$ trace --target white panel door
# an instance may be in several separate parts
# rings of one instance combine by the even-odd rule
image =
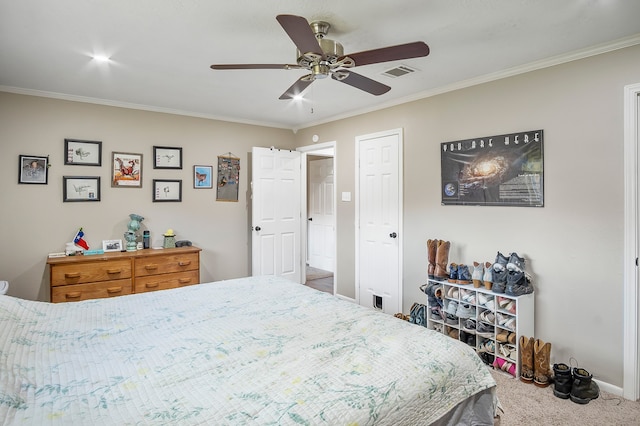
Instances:
[[[358,154],[358,227],[357,256],[358,268],[356,272],[359,304],[377,309],[390,314],[402,311],[401,251],[401,182],[400,175],[401,131],[395,131],[357,138]]]
[[[301,251],[300,246],[301,223],[300,152],[254,147],[252,151],[252,276],[272,275],[285,277],[299,283],[302,279]]]
[[[334,222],[334,174],[333,170],[334,164],[333,158],[310,161],[308,170],[309,180],[308,207],[308,262],[311,267],[333,272],[335,259],[334,258],[335,237]]]

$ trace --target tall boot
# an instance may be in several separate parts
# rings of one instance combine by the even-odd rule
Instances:
[[[551,344],[543,342],[542,340],[536,339],[534,343],[534,384],[539,387],[545,387],[549,386],[551,374],[550,367],[550,358]]]
[[[573,377],[574,379],[571,391],[570,397],[573,402],[580,404],[587,404],[590,400],[598,398],[599,394],[599,385],[592,380],[593,376],[586,370],[581,368],[573,368]]]
[[[534,355],[533,351],[534,347],[534,337],[529,337],[521,336],[519,342],[519,346],[521,361],[520,380],[526,383],[532,383],[534,376]]]
[[[427,242],[428,266],[428,279],[434,279],[435,277],[436,255],[438,240],[433,240],[429,239]]]
[[[564,399],[568,399],[572,390],[573,380],[571,369],[569,366],[563,363],[553,364],[554,380],[554,390],[553,392],[556,397]]]
[[[448,276],[446,268],[447,268],[448,258],[450,246],[450,242],[441,240],[438,240],[436,254],[436,262],[435,269],[434,273],[435,279],[442,280],[447,280]]]

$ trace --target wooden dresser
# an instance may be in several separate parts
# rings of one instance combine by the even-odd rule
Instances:
[[[55,303],[85,300],[167,289],[200,283],[199,256],[201,249],[194,246],[168,249],[146,249],[133,252],[112,252],[99,255],[75,256],[48,259],[47,263],[50,267],[50,300]]]

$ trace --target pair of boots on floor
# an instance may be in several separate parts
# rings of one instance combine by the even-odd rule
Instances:
[[[519,341],[521,357],[521,369],[520,380],[526,383],[533,383],[540,387],[547,387],[554,381],[554,396],[564,399],[570,399],[575,403],[586,404],[591,400],[599,397],[599,386],[592,380],[593,376],[588,371],[582,368],[571,368],[565,364],[561,363],[553,365],[554,378],[551,377],[550,358],[551,344],[532,337],[521,336]]]

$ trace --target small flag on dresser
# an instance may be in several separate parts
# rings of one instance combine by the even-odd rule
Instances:
[[[79,246],[83,248],[84,250],[88,250],[89,249],[89,245],[87,243],[83,238],[84,237],[84,233],[82,228],[81,227],[74,238],[74,243]]]

